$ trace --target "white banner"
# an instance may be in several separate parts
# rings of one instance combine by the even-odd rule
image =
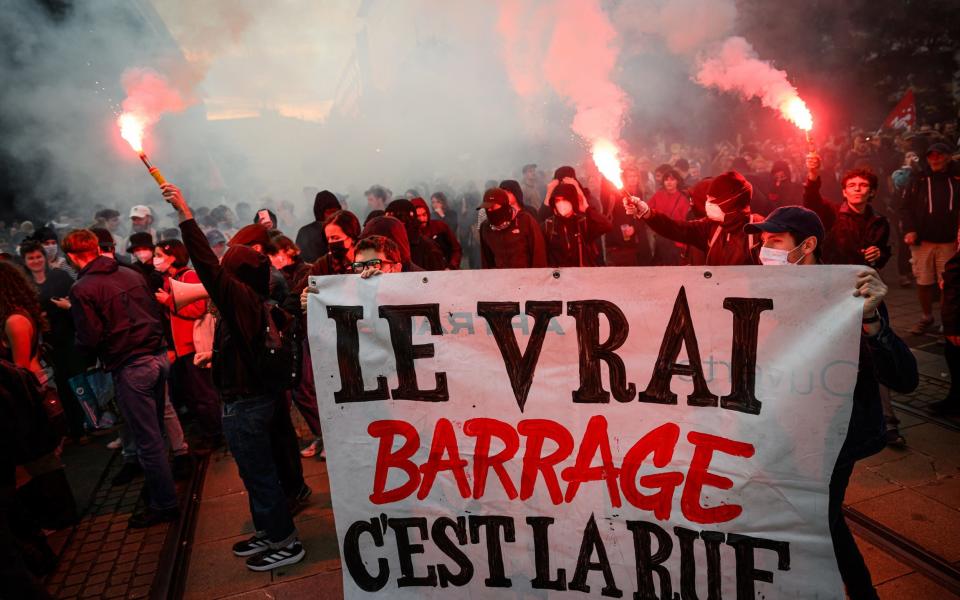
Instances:
[[[853,296],[856,267],[786,267],[534,269],[390,274],[363,280],[357,276],[319,277],[308,307],[309,333],[346,597],[574,598],[586,595],[631,598],[843,598],[828,527],[828,481],[847,429],[857,368],[862,300]]]

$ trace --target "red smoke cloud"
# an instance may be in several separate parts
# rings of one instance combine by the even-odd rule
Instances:
[[[164,113],[180,112],[187,108],[193,101],[186,98],[161,75],[153,70],[142,68],[131,68],[123,72],[122,83],[127,95],[121,104],[122,112],[117,121],[122,135],[137,152],[142,151],[142,140],[144,133],[158,121]]]
[[[716,53],[702,60],[695,80],[702,85],[738,93],[746,99],[759,98],[763,105],[780,112],[783,117],[807,132],[812,128],[812,116],[795,88],[789,81],[786,72],[775,68],[768,62],[760,60],[750,43],[742,37],[731,37],[725,41]]]
[[[562,0],[546,3],[533,0],[501,0],[498,27],[504,42],[504,56],[511,81],[518,95],[528,99],[544,91],[545,83],[575,108],[575,115],[570,128],[591,145],[602,139],[617,142],[628,105],[627,95],[612,79],[619,53],[617,34],[599,0]]]

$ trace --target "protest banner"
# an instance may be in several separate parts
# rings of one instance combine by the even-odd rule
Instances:
[[[315,277],[320,292],[309,297],[308,325],[346,598],[507,597],[760,598],[843,598],[828,527],[828,480],[847,430],[857,369],[862,300],[853,296],[856,266],[798,268],[780,267],[546,269],[388,274],[364,280],[357,276]]]

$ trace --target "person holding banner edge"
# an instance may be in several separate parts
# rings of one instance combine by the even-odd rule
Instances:
[[[885,446],[885,427],[879,386],[883,385],[900,393],[910,393],[917,387],[919,380],[916,360],[909,348],[890,328],[888,312],[883,301],[888,289],[874,269],[866,267],[857,274],[854,295],[864,299],[860,357],[849,428],[830,479],[828,517],[837,563],[849,597],[853,600],[873,600],[879,598],[873,586],[870,573],[843,516],[842,503],[856,461],[878,453]],[[825,235],[823,225],[816,213],[800,206],[789,206],[776,209],[763,222],[747,224],[744,228],[745,233],[760,235],[762,240],[759,258],[763,265],[815,265],[819,263],[820,247]]]

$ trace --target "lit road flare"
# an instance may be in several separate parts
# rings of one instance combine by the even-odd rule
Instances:
[[[619,190],[623,189],[623,183],[621,175],[621,165],[618,156],[618,149],[609,140],[601,139],[594,144],[592,156],[595,164],[601,174]]]
[[[132,149],[136,151],[139,157],[157,183],[162,186],[166,181],[159,169],[150,163],[143,149],[143,139],[145,132],[145,121],[137,115],[133,113],[125,112],[119,116],[118,122],[121,137],[129,143]]]

